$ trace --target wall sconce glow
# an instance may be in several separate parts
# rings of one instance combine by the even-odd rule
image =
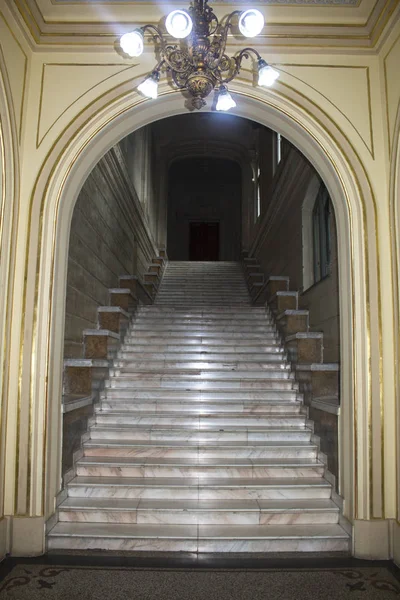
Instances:
[[[176,10],[168,14],[165,24],[167,30],[170,35],[178,39],[182,39],[186,37],[191,33],[193,25],[192,19],[186,11],[180,10]]]
[[[144,45],[144,41],[143,36],[139,29],[134,31],[129,32],[122,35],[120,39],[120,45],[123,51],[127,54],[132,57],[137,57],[141,55],[143,51]]]
[[[242,34],[246,37],[254,37],[258,35],[262,30],[264,26],[264,18],[261,12],[256,9],[250,9],[241,13],[239,20],[239,29]]]
[[[222,87],[219,91],[218,94],[218,98],[216,106],[216,110],[221,111],[227,111],[231,108],[235,107],[237,105],[236,104],[226,87]]]
[[[158,89],[159,73],[154,72],[140,84],[137,89],[145,96],[149,98],[156,99],[158,95]]]
[[[262,59],[258,61],[258,85],[268,87],[272,86],[277,79],[281,75],[278,71],[269,65]]]

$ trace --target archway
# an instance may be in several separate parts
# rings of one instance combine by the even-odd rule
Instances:
[[[219,158],[207,156],[198,157],[188,157],[174,160],[169,169],[168,186],[168,213],[167,255],[172,260],[240,260],[240,252],[242,176],[240,167],[237,162],[226,158]]]
[[[0,486],[1,493],[0,498],[0,556],[4,556],[5,552],[1,545],[5,539],[6,523],[3,517],[6,511],[6,499],[4,495],[7,465],[6,456],[6,416],[10,412],[9,385],[10,377],[6,375],[10,365],[10,348],[19,343],[12,339],[11,330],[13,299],[13,272],[15,265],[16,239],[16,225],[18,217],[19,201],[19,174],[18,135],[12,97],[4,56],[0,48],[0,258],[0,340],[0,362],[2,366],[0,373]]]
[[[56,494],[60,484],[60,408],[66,261],[70,222],[76,197],[89,172],[101,156],[127,133],[160,118],[184,112],[181,95],[177,93],[166,93],[153,103],[144,103],[128,93],[116,99],[104,99],[95,112],[92,107],[78,117],[58,140],[48,157],[37,180],[32,200],[31,212],[33,221],[27,277],[26,308],[35,314],[34,334],[29,343],[35,357],[32,391],[32,419],[36,426],[34,440],[36,448],[45,448],[45,455],[37,451],[32,467],[31,504],[34,514],[38,514],[44,500],[46,518],[53,513]],[[370,512],[368,461],[368,404],[364,399],[370,397],[369,370],[370,351],[367,331],[376,336],[375,324],[368,323],[368,305],[377,307],[376,258],[374,248],[368,255],[366,248],[368,233],[375,228],[374,218],[365,221],[365,213],[374,215],[372,193],[361,162],[345,137],[318,107],[310,107],[304,98],[286,98],[274,93],[256,95],[248,85],[238,82],[236,92],[241,98],[235,113],[279,131],[302,151],[324,179],[335,207],[338,230],[342,360],[345,368],[342,374],[341,391],[342,402],[340,455],[345,457],[339,489],[345,500],[344,514],[350,518],[369,518]],[[370,272],[368,286],[364,284],[367,268]],[[45,493],[41,485],[45,465]],[[36,279],[39,283],[37,296],[34,292]]]
[[[400,105],[399,103],[396,119],[391,153],[390,170],[390,180],[389,185],[391,220],[394,224],[394,234],[392,237],[392,253],[393,259],[392,270],[394,286],[393,285],[394,315],[395,332],[399,332],[400,314],[400,215]],[[395,403],[396,401],[396,409],[397,421],[395,425],[397,434],[396,463],[397,484],[400,480],[400,391],[397,379]],[[397,562],[400,555],[400,493],[397,485],[396,512],[396,522],[394,525],[394,557]],[[398,336],[395,339],[395,364],[398,364],[400,353],[400,340]]]

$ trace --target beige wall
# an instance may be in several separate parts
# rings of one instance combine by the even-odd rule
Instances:
[[[94,6],[85,4],[46,3],[55,22],[46,21],[45,28],[52,31],[50,38],[30,31],[19,23],[18,4],[7,0],[1,7],[0,22],[2,128],[5,114],[11,134],[6,153],[11,171],[6,187],[5,206],[11,208],[2,221],[1,242],[9,251],[0,264],[1,282],[8,282],[0,309],[4,336],[2,369],[3,435],[3,463],[0,473],[5,516],[16,525],[7,543],[9,551],[39,553],[44,549],[43,525],[54,509],[54,498],[60,486],[60,408],[63,338],[69,226],[78,191],[96,162],[127,133],[155,120],[186,111],[182,96],[163,81],[157,102],[143,101],[134,88],[155,65],[152,48],[136,61],[115,54],[116,29],[110,26],[96,37],[57,36],[60,22],[56,11],[68,11],[69,28],[75,29],[74,19],[83,23]],[[364,553],[358,542],[360,529],[376,530],[382,524],[383,537],[389,531],[387,520],[400,518],[397,478],[399,461],[392,449],[398,445],[399,391],[394,356],[398,363],[398,243],[399,235],[397,169],[395,158],[398,141],[400,34],[399,6],[394,6],[390,24],[386,15],[372,35],[365,31],[370,3],[365,1],[343,12],[356,11],[353,29],[337,27],[339,50],[333,48],[330,30],[336,6],[318,8],[317,21],[325,23],[315,35],[318,24],[296,24],[299,32],[311,27],[315,52],[301,45],[301,34],[296,40],[284,37],[283,10],[289,23],[305,7],[271,7],[282,36],[271,46],[269,36],[256,41],[258,50],[280,70],[281,78],[271,91],[255,88],[251,72],[245,68],[229,88],[237,100],[235,114],[253,119],[278,131],[300,148],[322,176],[333,199],[337,221],[342,375],[340,430],[342,470],[341,486],[347,515],[355,524],[355,555]],[[145,4],[139,20],[153,19],[153,6]],[[113,23],[131,7],[120,4]],[[232,54],[238,45],[227,48]]]

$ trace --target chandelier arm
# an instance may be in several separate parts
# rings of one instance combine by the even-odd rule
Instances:
[[[156,26],[151,24],[147,24],[143,26],[140,29],[143,35],[146,31],[152,32],[152,35],[153,41],[157,41],[158,38],[163,46],[165,46],[165,42],[163,34],[160,29]]]
[[[181,73],[185,73],[192,67],[192,63],[189,57],[183,53],[180,49],[175,46],[167,46],[164,48],[162,48],[162,55],[163,59],[170,69],[174,72]],[[175,54],[177,58],[173,59]]]
[[[217,54],[214,58],[214,64],[217,68],[224,55],[226,47],[228,34],[232,26],[231,20],[232,20],[234,16],[241,13],[241,11],[235,11],[228,15],[225,23],[220,25],[221,30],[218,34],[218,39],[212,43],[212,47],[216,50]]]
[[[240,15],[242,11],[236,10],[229,14],[226,18],[224,23],[220,25],[221,31],[217,35],[220,37],[215,41],[212,44],[217,54],[216,56],[212,57],[214,66],[213,68],[217,68],[223,58],[226,49],[227,39],[229,32],[232,27],[232,20],[235,16]]]
[[[235,63],[235,68],[231,75],[221,81],[222,84],[227,84],[239,74],[242,64],[243,58],[249,59],[250,58],[249,54],[254,54],[257,60],[261,60],[261,55],[254,49],[249,47],[241,50],[237,56],[232,57],[232,59]]]
[[[211,70],[213,75],[220,85],[222,85],[230,81],[237,75],[238,71],[238,66],[236,61],[236,57],[230,57],[224,54],[221,59],[220,63],[216,67]],[[227,77],[223,78],[223,72],[228,73]]]
[[[261,55],[253,48],[249,47],[241,50],[235,59],[239,62],[240,66],[243,59],[244,58],[249,58],[249,53],[250,53],[254,54],[257,60],[261,60]]]
[[[222,24],[221,22],[221,26],[222,30],[220,34],[221,38],[220,44],[222,48],[222,52],[221,57],[223,53],[224,53],[227,41],[228,34],[230,29],[232,28],[232,24],[231,22],[233,18],[237,15],[240,15],[242,11],[236,10],[227,16],[226,21]]]
[[[153,70],[152,71],[153,74],[155,72],[160,73],[161,71],[164,66],[165,62],[164,58],[162,58],[157,64]]]
[[[170,68],[168,69],[171,74],[171,76],[175,85],[180,89],[184,89],[186,86],[187,77],[186,77]],[[183,79],[182,80],[182,81],[179,80]]]

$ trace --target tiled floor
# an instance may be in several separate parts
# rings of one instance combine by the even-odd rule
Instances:
[[[206,597],[210,600],[316,600],[324,598],[335,600],[387,600],[400,596],[400,571],[389,561],[365,561],[349,558],[321,558],[315,555],[308,555],[301,559],[288,556],[284,559],[271,556],[215,555],[149,555],[107,555],[100,553],[89,555],[75,552],[65,555],[48,555],[32,559],[8,559],[0,564],[0,600],[98,600],[106,598],[116,600],[202,600]]]

